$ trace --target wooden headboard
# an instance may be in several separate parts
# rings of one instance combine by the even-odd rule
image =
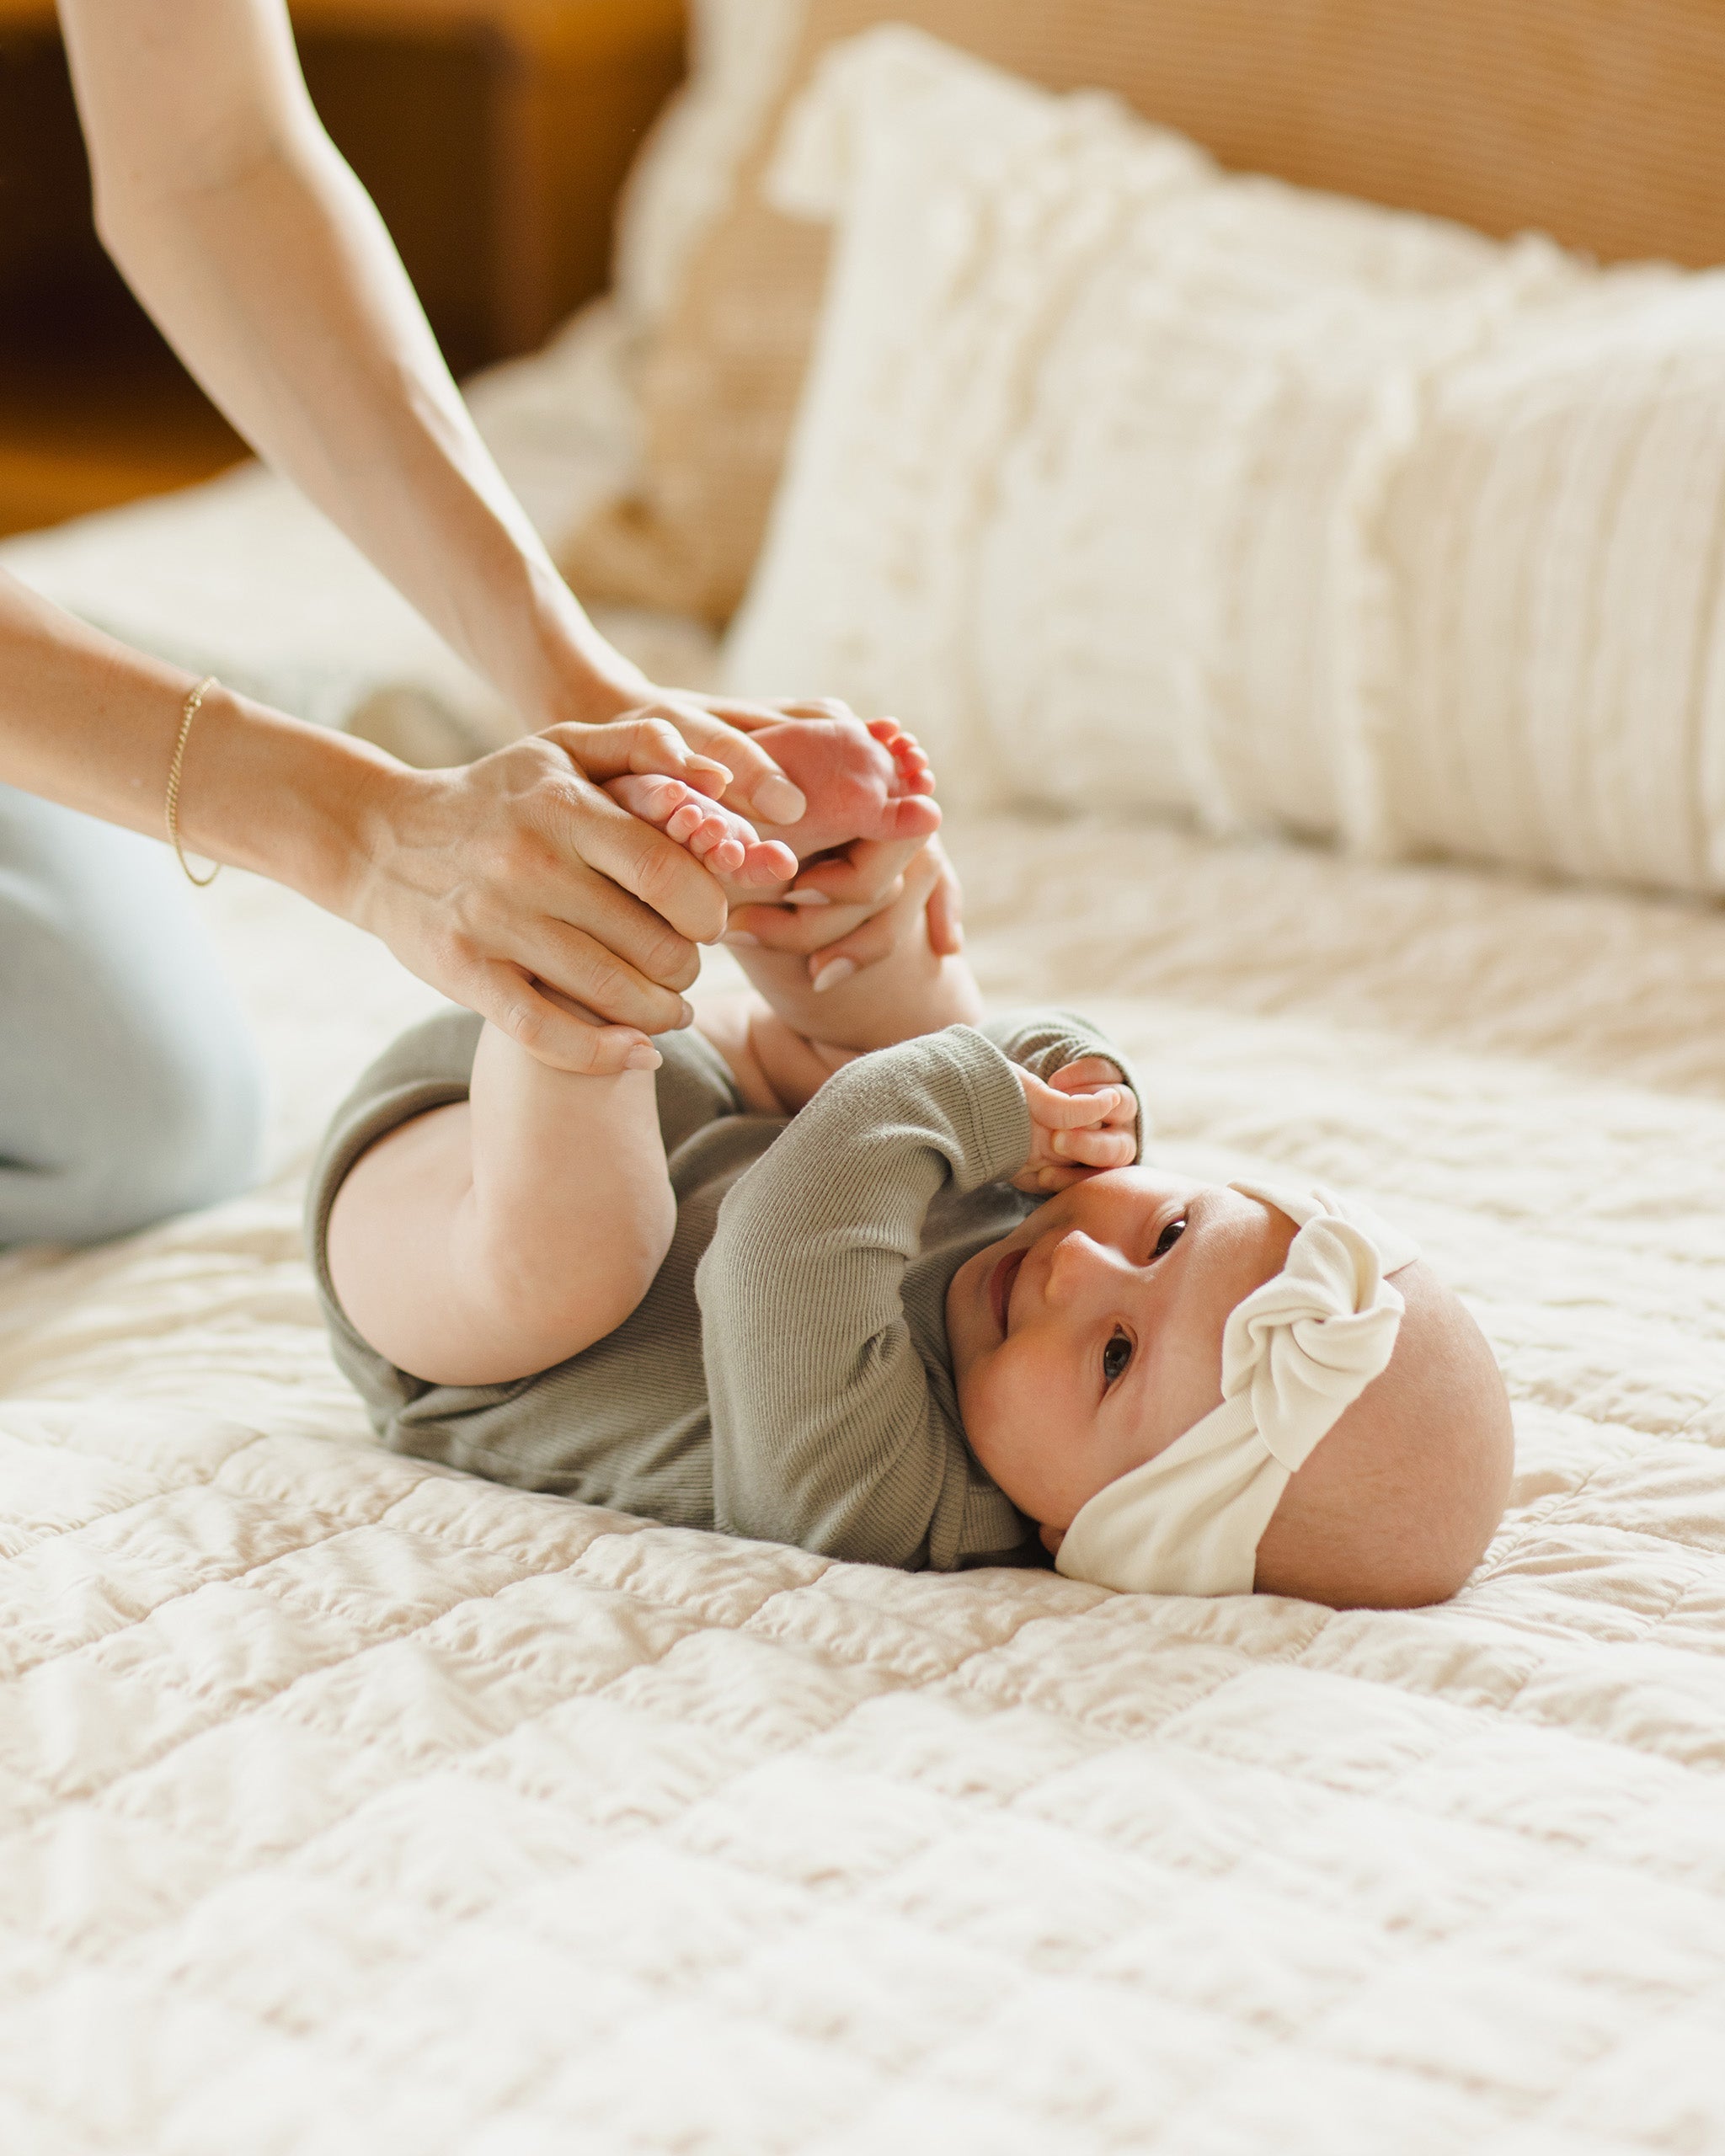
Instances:
[[[972,0],[987,11],[996,50],[1007,18],[1024,17],[1044,79],[1063,17],[1114,19],[1120,51],[1108,77],[1146,115],[1202,141],[1228,165],[1457,218],[1499,236],[1530,226],[1605,260],[1654,255],[1697,267],[1725,263],[1725,0],[1140,0],[1127,8],[1094,7],[1092,0]],[[1086,72],[1097,75],[1093,40]]]

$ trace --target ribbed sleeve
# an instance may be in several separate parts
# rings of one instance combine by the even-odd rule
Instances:
[[[697,1277],[713,1429],[716,1525],[861,1561],[914,1566],[929,1562],[929,1532],[937,1511],[962,1506],[971,1472],[962,1435],[935,1402],[905,1318],[900,1289],[931,1203],[947,1187],[963,1193],[1016,1172],[1029,1153],[1030,1123],[1012,1062],[983,1033],[959,1026],[862,1058],[838,1072],[729,1194]]]

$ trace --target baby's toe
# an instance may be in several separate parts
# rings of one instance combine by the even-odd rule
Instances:
[[[748,849],[757,842],[754,827],[734,811],[720,807],[681,781],[657,775],[628,775],[606,782],[605,790],[630,813],[658,827],[717,873],[729,877],[744,864]]]
[[[692,854],[717,874],[729,875],[743,861],[745,850],[744,843],[722,820],[710,815],[702,819],[684,841]]]
[[[664,829],[679,810],[688,803],[702,809],[708,805],[703,798],[679,780],[660,775],[625,774],[605,782],[604,790],[631,814]]]
[[[798,864],[796,854],[782,842],[758,841],[745,848],[740,866],[728,873],[733,883],[750,886],[779,885],[795,877]]]
[[[941,811],[928,793],[912,792],[894,796],[884,805],[880,829],[877,835],[883,839],[906,840],[930,836],[941,826]]]
[[[893,762],[895,787],[897,792],[932,792],[934,789],[934,779],[929,761],[915,736],[900,726],[895,720],[888,719],[873,723],[868,729],[875,740],[889,752]]]

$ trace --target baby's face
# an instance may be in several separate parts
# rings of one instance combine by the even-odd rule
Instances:
[[[1278,1210],[1229,1189],[1139,1166],[1097,1174],[1050,1198],[1009,1236],[975,1254],[955,1274],[946,1299],[947,1325],[965,1433],[979,1458],[1011,1500],[1054,1536],[1098,1490],[1163,1449],[1220,1401],[1220,1342],[1228,1316],[1240,1300],[1283,1268],[1296,1226]]]

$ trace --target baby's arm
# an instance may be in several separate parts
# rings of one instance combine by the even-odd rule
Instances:
[[[581,1076],[543,1065],[489,1024],[481,1035],[468,1101],[432,1110],[394,1129],[362,1155],[340,1187],[328,1223],[330,1278],[344,1313],[368,1344],[400,1369],[430,1383],[473,1385],[505,1383],[559,1363],[617,1328],[646,1294],[668,1246],[676,1216],[660,1130],[653,1068],[637,1066],[612,1077]],[[657,1053],[636,1049],[642,1066],[658,1064]]]

